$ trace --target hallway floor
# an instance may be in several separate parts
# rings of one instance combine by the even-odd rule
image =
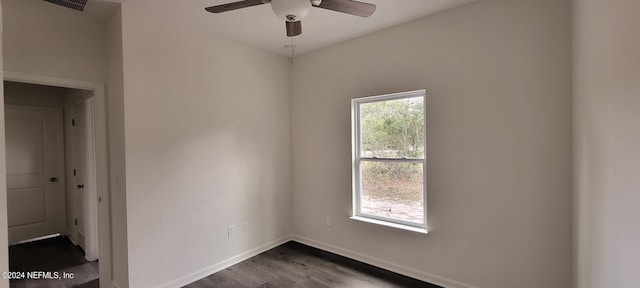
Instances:
[[[45,273],[43,278],[55,276],[56,271],[61,278],[65,275],[73,275],[73,277],[65,277],[68,279],[16,279],[10,281],[10,288],[27,288],[54,287],[58,288],[77,287],[85,288],[98,287],[98,261],[90,262],[86,261],[84,257],[84,252],[79,247],[74,245],[67,237],[62,236],[31,242],[9,246],[9,269],[15,277],[22,278],[28,278],[27,272],[40,271]],[[42,274],[31,274],[34,275],[44,275]]]

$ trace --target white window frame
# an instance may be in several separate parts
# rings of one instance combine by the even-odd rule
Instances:
[[[427,152],[426,94],[426,90],[420,90],[381,95],[352,99],[351,104],[352,116],[352,198],[353,210],[351,219],[412,231],[423,233],[428,233],[427,224]],[[360,147],[361,147],[360,106],[363,104],[410,98],[415,98],[418,97],[423,97],[424,108],[423,112],[424,122],[424,129],[423,133],[424,137],[424,158],[391,158],[369,157],[362,157]],[[417,223],[375,215],[367,214],[362,212],[360,203],[362,174],[361,171],[361,163],[368,161],[404,163],[423,163],[423,223]]]

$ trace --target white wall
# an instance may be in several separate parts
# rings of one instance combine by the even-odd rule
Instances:
[[[484,0],[298,57],[292,74],[293,232],[308,243],[353,255],[419,278],[452,287],[514,288],[565,288],[571,285],[572,156],[571,77],[571,6],[569,0]],[[423,88],[427,89],[428,171],[428,225],[432,233],[425,235],[350,220],[351,206],[350,98]],[[467,243],[471,251],[468,259],[457,257],[459,243]],[[325,216],[332,216],[332,226],[325,226]]]
[[[640,48],[640,2],[633,0],[598,1],[594,0],[578,0],[573,2],[575,7],[574,21],[575,121],[575,165],[576,245],[575,250],[576,288],[595,288],[616,287],[625,288],[640,287],[640,250],[636,247],[640,240],[640,213],[638,207],[640,200],[640,154],[637,149],[640,145],[640,59],[638,55]]]
[[[198,272],[207,271],[220,262],[288,236],[290,232],[290,196],[289,69],[287,59],[217,37],[208,31],[190,24],[190,19],[174,19],[162,9],[163,1],[141,0],[122,3],[126,176],[127,230],[130,287],[181,286],[187,280],[195,280]],[[233,224],[237,227],[234,238],[227,238],[227,226]],[[250,222],[250,232],[243,233],[241,227],[243,221]]]
[[[107,100],[109,139],[109,149],[110,163],[109,167],[110,181],[110,198],[112,210],[111,216],[112,250],[112,275],[113,283],[119,287],[123,288],[128,281],[127,222],[126,205],[124,131],[124,109],[122,31],[122,14],[119,6],[115,13],[107,22],[107,67],[108,71],[107,78],[107,92],[109,96]]]
[[[69,79],[90,81],[104,83],[106,78],[104,23],[71,10],[42,1],[32,0],[2,0],[4,8],[3,22],[4,28],[3,56],[5,70],[60,77]]]

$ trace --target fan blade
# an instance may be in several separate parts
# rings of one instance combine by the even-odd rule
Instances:
[[[224,4],[218,5],[213,6],[205,8],[206,11],[213,13],[220,13],[238,9],[246,8],[264,4],[269,3],[272,1],[264,0],[243,0],[245,1],[241,1]]]
[[[301,21],[290,22],[286,21],[286,27],[287,37],[293,37],[302,34],[302,28]]]
[[[357,1],[349,0],[322,0],[319,6],[313,6],[316,7],[321,8],[344,13],[362,17],[369,17],[375,12],[376,8],[375,4],[366,3]]]

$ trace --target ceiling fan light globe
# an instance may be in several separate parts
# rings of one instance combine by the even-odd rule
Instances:
[[[322,0],[311,0],[312,5],[315,6],[319,6],[321,4]]]
[[[286,21],[299,21],[308,15],[309,11],[312,6],[311,2],[308,0],[272,0],[271,5],[272,9],[277,16],[282,19]],[[289,20],[294,19],[296,20]]]

